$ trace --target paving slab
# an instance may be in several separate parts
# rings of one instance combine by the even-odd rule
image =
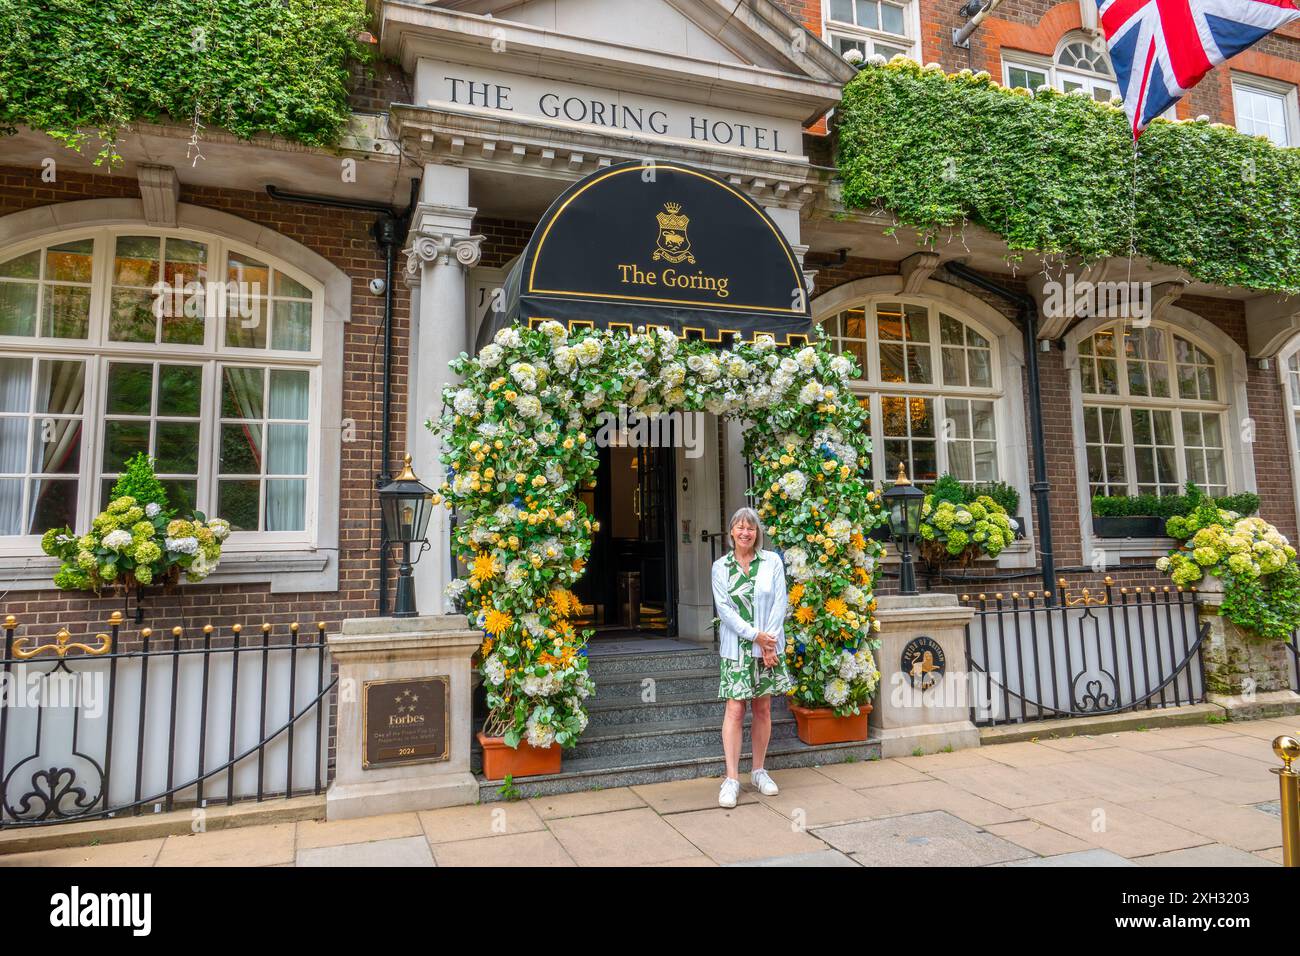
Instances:
[[[706,777],[687,780],[635,786],[630,789],[659,814],[666,814],[718,807],[718,797],[722,779],[716,777],[710,778]],[[751,789],[743,789],[737,802],[742,805],[757,802],[757,793]]]
[[[607,790],[586,791],[534,798],[528,802],[542,820],[546,820],[644,807],[645,803],[631,788],[621,787]]]
[[[1087,850],[1091,847],[1082,840],[1033,820],[1022,820],[1006,823],[991,824],[985,827],[987,831],[1039,855],[1050,856]]]
[[[875,814],[876,817],[890,816],[937,810],[943,810],[977,827],[1023,819],[1023,813],[992,802],[942,780],[929,779],[924,781],[870,789],[862,792],[880,804],[889,812]]]
[[[925,755],[894,758],[901,764],[924,773],[931,774],[939,770],[980,766],[999,765],[982,754],[984,747],[979,747]]]
[[[435,865],[430,846],[422,834],[414,837],[381,840],[340,845],[334,844],[299,850],[296,857],[296,866],[304,867],[430,867]]]
[[[1153,782],[1108,765],[1086,759],[1067,765],[1058,765],[1050,768],[1054,780],[1063,784],[1077,796],[1099,796],[1123,804],[1165,796],[1185,794],[1184,783],[1177,784]]]
[[[1130,858],[1206,844],[1214,841],[1202,835],[1168,823],[1119,804],[1094,798],[1085,798],[1027,808],[1026,814],[1032,819],[1073,836],[1095,847],[1106,849],[1125,857]]]
[[[600,814],[564,818],[549,822],[551,832],[577,864],[583,866],[622,866],[661,862],[689,857],[695,854],[697,848],[651,809],[639,808]]]
[[[1017,809],[1036,804],[1063,801],[1075,795],[1051,768],[1021,769],[991,762],[983,765],[936,771],[932,776],[1002,807]],[[1093,753],[1106,753],[1110,751],[1097,751]]]
[[[866,866],[981,866],[1034,856],[1030,851],[975,827],[944,811],[932,811],[819,829],[815,831],[817,837]]]
[[[0,867],[50,866],[61,867],[93,866],[100,867],[148,867],[153,866],[165,842],[164,838],[101,845],[90,847],[68,847],[5,855],[0,855]]]
[[[437,844],[432,845],[432,851],[437,867],[461,866],[485,868],[510,867],[573,867],[575,863],[552,833],[543,830]]]
[[[424,836],[418,815],[412,812],[334,821],[302,821],[296,824],[296,847],[298,851],[322,847]]]
[[[1114,741],[1101,736],[1093,735],[1077,735],[1079,736],[1056,737],[1049,737],[1041,738],[1037,741],[1041,746],[1065,752],[1078,752],[1116,746]]]
[[[827,777],[821,772],[821,768],[805,767],[797,767],[768,771],[771,777],[781,790],[812,786],[821,786],[827,783]],[[740,778],[742,785],[742,789],[753,789],[748,772],[742,771]]]
[[[1283,850],[1280,846],[1266,850],[1256,852],[1254,855],[1266,861],[1274,864],[1278,866],[1284,866]]]
[[[871,789],[860,793],[838,783],[825,782],[819,786],[808,786],[782,790],[780,794],[770,797],[760,795],[759,801],[789,821],[812,827],[884,817],[896,813],[892,808],[874,797]]]
[[[1072,762],[1076,759],[1072,753],[1058,749],[1042,746],[1039,742],[1021,741],[982,747],[980,751],[981,755],[999,763],[1018,768],[1034,767]]]
[[[672,815],[664,818],[688,841],[712,859],[722,864],[824,850],[825,845],[806,831],[802,826],[763,805],[755,804],[728,809],[718,808]]]
[[[1281,865],[1265,859],[1256,853],[1246,852],[1238,848],[1221,844],[1212,844],[1203,846],[1157,854],[1139,858],[1135,861],[1138,865],[1154,867],[1264,867]]]
[[[1267,772],[1257,778],[1240,779],[1218,776],[1181,783],[1179,787],[1188,792],[1199,794],[1233,805],[1251,805],[1278,798],[1279,788],[1276,776]]]
[[[861,865],[839,851],[829,849],[820,851],[727,864],[729,866],[785,867],[848,867],[857,868]]]
[[[1106,739],[1114,743],[1116,747],[1139,752],[1171,750],[1196,745],[1198,741],[1184,738],[1180,739],[1166,736],[1166,731],[1177,728],[1154,728],[1144,731],[1132,731],[1107,735]]]
[[[1264,777],[1268,772],[1266,767],[1258,760],[1202,745],[1192,747],[1160,752],[1158,756],[1163,760],[1191,767],[1217,775],[1238,779],[1250,779],[1255,776]]]
[[[1099,849],[1091,849],[1052,856],[1000,864],[1006,867],[1134,867],[1135,863],[1110,851]]]
[[[1205,779],[1215,774],[1211,772],[1168,759],[1172,754],[1182,751],[1162,751],[1158,754],[1139,752],[1121,746],[1089,752],[1089,761],[1111,767],[1129,773],[1133,778],[1156,784],[1180,784],[1188,780]]]
[[[156,866],[267,866],[279,863],[292,863],[294,859],[295,823],[220,830],[182,836],[168,836],[156,860]]]
[[[1273,751],[1270,739],[1235,734],[1231,737],[1204,741],[1204,746],[1260,761],[1268,767],[1281,766],[1281,761]]]
[[[1258,737],[1270,742],[1278,736],[1287,735],[1300,738],[1300,717],[1286,719],[1271,719],[1251,721],[1232,722],[1222,725],[1238,735]]]
[[[542,830],[546,826],[528,801],[520,801],[451,807],[420,812],[418,816],[424,832],[431,844],[436,844]]]
[[[857,762],[826,766],[819,768],[820,773],[827,778],[855,789],[860,789],[904,783],[917,782],[930,779],[925,773],[903,763],[900,759],[893,758],[881,760]]]
[[[1166,798],[1137,802],[1128,805],[1131,809],[1201,835],[1209,842],[1225,844],[1247,851],[1263,850],[1281,844],[1282,836],[1279,820],[1250,807],[1235,806],[1201,795],[1189,795],[1182,797]]]

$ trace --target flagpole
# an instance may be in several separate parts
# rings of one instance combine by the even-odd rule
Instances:
[[[954,29],[953,36],[953,45],[959,47],[964,47],[974,32],[993,10],[1000,6],[1003,0],[987,0],[987,4],[980,10],[960,29]]]

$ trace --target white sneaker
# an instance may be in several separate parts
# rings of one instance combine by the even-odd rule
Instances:
[[[739,780],[735,778],[725,778],[722,784],[719,795],[719,805],[724,808],[732,808],[736,807],[741,786]]]
[[[758,788],[763,795],[770,796],[774,796],[779,793],[779,789],[777,785],[765,770],[760,768],[751,773],[751,781],[754,786]]]

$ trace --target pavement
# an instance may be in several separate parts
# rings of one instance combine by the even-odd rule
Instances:
[[[306,821],[225,829],[163,838],[0,856],[0,866],[649,866],[1269,866],[1281,864],[1281,833],[1273,737],[1300,732],[1299,721],[1260,720],[1099,734],[1041,738],[954,752],[772,772],[782,793],[766,798],[749,786],[747,773],[740,804],[730,811],[716,806],[719,779],[709,778],[334,822]]]

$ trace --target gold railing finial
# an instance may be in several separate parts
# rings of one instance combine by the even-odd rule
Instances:
[[[1300,741],[1290,735],[1282,735],[1275,738],[1272,745],[1275,753],[1283,762],[1283,768],[1272,767],[1270,771],[1277,775],[1279,780],[1283,854],[1283,865],[1287,867],[1300,867],[1300,776],[1292,770],[1292,764],[1300,755]]]
[[[899,462],[898,475],[895,484],[899,486],[908,486],[912,484],[905,471],[905,463],[902,461]]]

